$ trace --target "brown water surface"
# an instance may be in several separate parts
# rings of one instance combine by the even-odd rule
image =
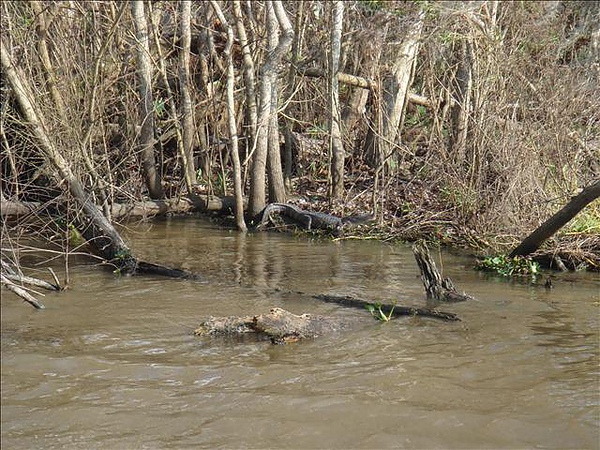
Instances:
[[[553,290],[486,277],[472,270],[473,259],[443,252],[443,268],[459,288],[473,294],[478,300],[442,308],[459,314],[464,321],[452,324],[430,319],[405,318],[382,324],[372,320],[366,311],[349,310],[285,290],[344,295],[422,307],[423,290],[410,247],[363,241],[315,241],[278,233],[242,234],[217,228],[201,219],[168,219],[131,228],[126,233],[136,253],[145,260],[181,266],[204,274],[204,282],[145,277],[119,277],[87,264],[71,267],[71,290],[45,296],[46,310],[36,312],[10,293],[2,291],[2,449],[354,448],[558,448],[599,449],[599,329],[600,277],[596,274],[556,275]],[[265,312],[274,306],[301,312],[365,318],[364,325],[354,330],[293,345],[273,346],[266,342],[194,337],[191,331],[209,315],[238,315]]]

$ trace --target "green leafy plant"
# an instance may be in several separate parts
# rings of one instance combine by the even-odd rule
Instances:
[[[382,322],[388,322],[392,319],[394,310],[395,308],[395,304],[387,315],[382,309],[382,303],[376,303],[374,304],[367,304],[365,307],[371,314],[374,317],[378,320]]]
[[[112,272],[117,275],[121,275],[123,266],[126,260],[132,257],[130,250],[126,249],[121,249],[116,253],[112,262],[118,267]]]
[[[73,224],[69,223],[68,225],[69,235],[69,241],[70,245],[75,246],[79,246],[86,242],[84,238],[78,230]]]
[[[526,257],[516,257],[510,258],[505,255],[497,255],[495,256],[488,257],[478,262],[476,269],[488,272],[493,272],[506,277],[517,276],[529,276],[534,277],[540,273],[540,267],[538,263]]]
[[[166,103],[164,99],[160,98],[155,100],[154,99],[153,106],[154,110],[157,116],[160,118],[163,116],[166,110]]]

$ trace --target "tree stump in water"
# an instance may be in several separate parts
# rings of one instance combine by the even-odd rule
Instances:
[[[419,242],[413,246],[413,252],[421,273],[421,277],[425,288],[428,299],[440,302],[459,302],[468,300],[474,298],[464,293],[458,293],[449,277],[443,279],[434,262],[425,243]]]

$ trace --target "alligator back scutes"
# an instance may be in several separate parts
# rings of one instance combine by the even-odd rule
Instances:
[[[339,230],[343,224],[342,219],[325,213],[306,211],[294,205],[283,203],[271,203],[265,207],[262,213],[261,219],[258,227],[263,227],[268,223],[272,214],[279,214],[291,219],[308,230],[316,229]]]

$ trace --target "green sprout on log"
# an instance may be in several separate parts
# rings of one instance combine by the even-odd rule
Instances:
[[[382,309],[382,303],[376,303],[374,304],[367,304],[365,307],[371,314],[374,317],[378,320],[382,322],[388,322],[392,319],[394,310],[396,305],[393,305],[388,315]]]

